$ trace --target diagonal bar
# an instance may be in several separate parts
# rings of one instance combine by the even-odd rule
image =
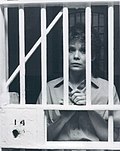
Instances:
[[[28,60],[32,55],[40,44],[41,42],[41,36],[34,45],[29,52],[25,57],[25,64]],[[48,34],[57,22],[60,18],[62,15],[62,11],[60,11],[50,24],[46,30],[46,34]],[[8,87],[14,79],[19,72],[20,70],[20,65],[18,65],[18,66],[9,78],[6,83],[6,87]]]

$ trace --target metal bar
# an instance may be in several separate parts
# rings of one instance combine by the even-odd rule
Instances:
[[[5,34],[6,36],[5,29],[5,15],[4,8],[1,8],[0,6],[0,76],[1,74],[0,79],[0,94],[4,92],[7,92],[7,90],[5,86],[6,81],[7,77],[6,62],[6,55],[9,55],[7,54],[6,53],[6,47],[5,43],[6,45],[6,41]]]
[[[85,19],[86,23],[85,26],[85,30],[86,34],[85,35],[86,51],[86,105],[88,105],[88,107],[91,103],[90,99],[91,101],[91,7],[86,7],[85,14]]]
[[[20,67],[20,104],[25,104],[25,39],[24,34],[25,36],[24,25],[24,9],[25,8],[21,7],[19,9],[19,51]]]
[[[6,70],[6,81],[7,81],[9,73],[9,72],[8,68],[9,70],[8,63],[8,8],[4,8],[4,12],[5,26],[5,52],[6,56],[5,56]],[[9,88],[7,87],[4,88],[8,91]]]
[[[36,105],[29,104],[31,105],[27,104],[23,105],[15,104],[11,104],[6,106],[5,106],[0,109],[11,108],[33,108],[33,107],[42,109],[47,110],[65,110],[63,109],[68,110],[82,110],[80,111],[85,110],[90,110],[88,111],[93,110],[104,110],[102,109],[106,110],[110,110],[113,111],[111,110],[115,111],[120,110],[120,105],[111,105],[113,106],[109,105],[93,105],[89,106],[89,108],[86,106],[80,106],[74,105],[74,107],[70,105],[68,107],[67,105],[65,109],[63,105],[52,104],[54,105],[51,104],[43,105],[38,104],[40,105],[34,104]]]
[[[91,141],[88,142],[86,141],[87,142],[83,141],[58,141],[59,142],[53,141],[49,141],[51,142],[44,143],[42,144],[38,143],[36,144],[35,142],[34,147],[32,144],[32,146],[24,144],[25,145],[18,143],[20,144],[15,145],[17,144],[10,144],[12,145],[5,147],[7,146],[3,144],[2,147],[5,148],[16,148],[20,149],[18,148],[34,149],[76,149],[74,150],[79,149],[77,150],[84,149],[88,149],[89,151],[89,149],[93,150],[91,149],[95,150],[93,149],[98,150],[96,149],[105,150],[119,150],[120,148],[120,142],[115,142],[112,144],[111,142],[111,144],[107,142],[97,141],[98,142],[94,141],[93,142]]]
[[[103,0],[64,0],[66,1],[62,0],[57,0],[59,1],[51,0],[45,0],[47,1],[41,0],[28,0],[30,1],[26,0],[18,0],[20,1],[14,0],[15,1],[11,0],[7,1],[2,0],[0,1],[0,5],[1,5],[5,7],[17,7],[21,5],[23,5],[27,7],[29,6],[30,7],[44,5],[42,4],[48,5],[55,6],[53,5],[60,6],[60,5],[63,6],[63,4],[67,4],[69,6],[73,6],[74,4],[78,6],[78,3],[82,3],[80,4],[84,5],[88,3],[92,3],[92,5],[103,5],[107,4],[106,5],[110,3],[119,4],[119,0],[107,0],[109,1]]]
[[[118,149],[119,151],[120,147],[120,142],[116,142],[113,144],[111,144],[107,142],[97,141],[99,142],[95,141],[93,142],[77,141],[69,141],[71,142],[67,141],[61,141],[55,142],[57,141],[50,141],[52,142],[47,142],[44,147],[44,144],[42,148],[42,145],[41,148],[46,149],[54,149],[52,148],[56,149],[60,148],[58,149],[111,149],[109,150],[113,149],[116,150]]]
[[[47,116],[44,111],[44,141],[46,144],[47,140]]]
[[[113,91],[114,75],[114,10],[113,6],[109,6],[108,11],[108,74],[109,86],[108,90],[109,90],[108,94],[109,92],[109,104],[111,104],[112,106],[113,102]]]
[[[7,23],[6,25],[7,22],[6,9],[3,9],[1,6],[0,9],[0,75],[1,73],[0,80],[0,84],[1,82],[0,87],[0,106],[2,106],[4,104],[8,103],[6,92],[7,92],[7,88],[5,87],[5,83],[7,79],[8,71],[8,67],[7,69],[8,65],[7,59],[8,57],[8,51],[7,46],[8,46],[6,42],[7,38],[6,29],[7,25],[6,27]],[[1,144],[2,139],[0,135],[0,151],[2,151]],[[0,118],[0,127],[2,123],[1,122],[1,115]],[[3,98],[1,97],[3,94]],[[1,134],[1,129],[0,132]]]
[[[68,28],[69,30],[68,23],[68,9],[69,8],[65,7],[63,9],[63,66],[64,66],[63,68],[64,72],[63,70],[64,76],[64,105],[68,105],[69,101],[68,94],[69,93],[68,88],[69,75],[68,64],[68,59],[69,61],[68,54]]]
[[[29,61],[28,60],[32,55],[40,44],[41,42],[41,36],[33,46],[26,56],[25,58],[25,62]],[[57,22],[60,18],[62,16],[62,12],[59,12],[50,24],[46,30],[46,34],[48,34]],[[18,66],[9,78],[6,83],[6,87],[8,87],[14,79],[20,70],[20,65],[18,65]]]
[[[42,104],[44,104],[44,106],[47,102],[47,90],[46,92],[47,84],[47,57],[46,59],[47,55],[47,47],[46,32],[46,8],[41,8],[41,39],[42,37],[41,42],[41,69],[42,73],[41,71],[42,78],[41,83],[42,81]]]
[[[112,105],[113,105],[113,88],[114,84],[113,86],[114,80],[114,10],[113,6],[109,6],[108,9],[108,72],[109,86],[108,90],[109,98],[109,104]],[[108,140],[110,143],[113,142],[113,134],[114,136],[113,131],[113,114],[111,113],[108,120]]]
[[[41,9],[41,39],[42,37],[41,42],[41,72],[42,78],[41,76],[42,82],[41,80],[42,86],[42,104],[45,105],[47,104],[47,45],[46,30],[46,9],[47,8],[43,7]],[[44,115],[44,139],[46,143],[47,141],[47,118],[45,114]]]
[[[114,130],[113,117],[113,111],[109,111],[108,124],[108,141],[109,143],[113,143],[114,139],[114,135],[113,130]]]

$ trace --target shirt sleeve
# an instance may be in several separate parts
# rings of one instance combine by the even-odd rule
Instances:
[[[113,98],[114,104],[120,104],[120,102],[116,89],[114,85],[113,91],[113,95],[114,97]]]
[[[47,104],[52,104],[52,100],[50,91],[50,87],[48,83],[47,86]],[[40,93],[37,100],[36,104],[42,104],[42,92],[40,92]]]
[[[47,110],[46,112],[45,110],[45,113],[47,117],[47,125],[51,124],[52,122],[50,116],[50,115],[52,111]],[[47,86],[47,103],[50,104],[51,104],[52,101],[50,95],[51,97],[50,93],[50,89],[48,84]],[[42,92],[40,92],[40,93],[37,100],[36,104],[42,104]]]
[[[113,103],[117,105],[118,104],[120,104],[119,98],[115,87],[114,85],[113,90]],[[104,118],[106,120],[108,120],[108,112],[107,109],[104,113],[103,119]],[[108,99],[108,104],[109,102],[109,97]]]

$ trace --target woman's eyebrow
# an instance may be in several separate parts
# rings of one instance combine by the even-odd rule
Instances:
[[[69,46],[69,49],[75,49],[75,47],[73,46]]]
[[[75,46],[74,45],[70,45],[69,47],[74,48]]]

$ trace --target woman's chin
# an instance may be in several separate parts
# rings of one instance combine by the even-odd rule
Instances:
[[[76,72],[74,71],[79,72],[84,71],[84,69],[79,67],[71,67],[70,70]]]

